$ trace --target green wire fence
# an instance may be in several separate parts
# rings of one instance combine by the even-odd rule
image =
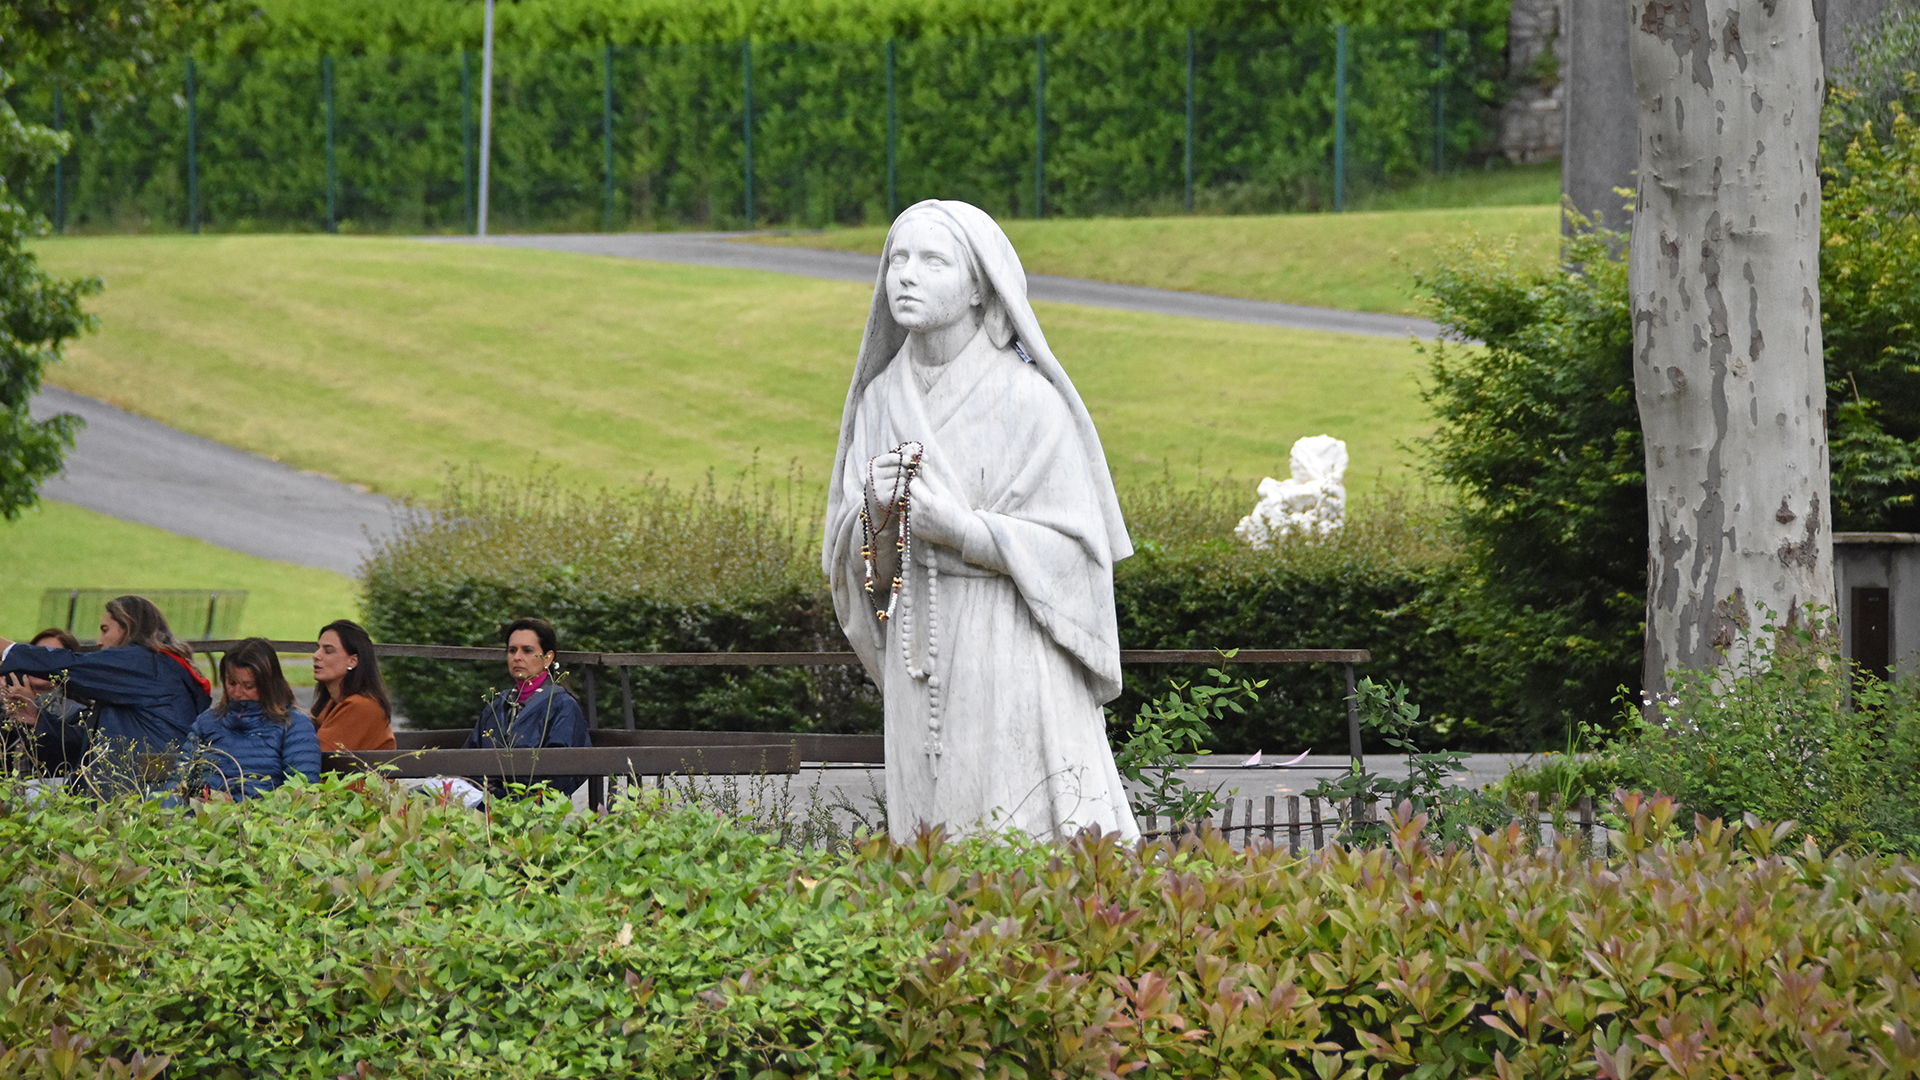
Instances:
[[[1284,30],[1184,30],[822,43],[757,43],[496,53],[489,214],[495,230],[804,226],[882,221],[922,197],[963,198],[1005,217],[1339,209],[1361,193],[1484,157],[1496,133],[1502,59],[1479,28],[1421,33],[1338,27]],[[172,88],[123,106],[77,101],[25,72],[8,95],[23,117],[73,132],[73,148],[52,172],[27,181],[22,195],[61,230],[179,229],[458,232],[474,229],[479,85],[472,52],[370,56],[183,56]]]

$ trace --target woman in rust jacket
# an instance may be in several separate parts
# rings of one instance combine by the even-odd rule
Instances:
[[[390,721],[390,699],[380,673],[370,636],[360,625],[348,620],[338,620],[322,628],[312,662],[317,686],[312,712],[322,752],[395,749],[396,743]]]

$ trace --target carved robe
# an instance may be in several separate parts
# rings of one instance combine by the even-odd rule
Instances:
[[[1110,479],[1091,465],[1072,406],[1042,370],[982,332],[947,365],[919,370],[932,383],[924,392],[905,353],[896,354],[851,403],[826,541],[828,570],[841,623],[885,696],[888,829],[898,839],[909,838],[923,821],[960,833],[1016,829],[1040,838],[1062,838],[1093,824],[1131,840],[1139,835],[1108,744],[1101,706],[1120,689],[1109,523]],[[895,569],[893,528],[874,539],[881,561],[873,604],[864,593],[859,508],[871,459],[911,440],[926,446],[915,489],[937,488],[972,509],[974,519],[959,549],[916,539],[894,618],[877,619]]]

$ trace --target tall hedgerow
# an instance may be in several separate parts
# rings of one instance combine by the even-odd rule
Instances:
[[[1056,0],[721,0],[526,0],[498,5],[495,32],[518,48],[567,49],[589,44],[640,45],[735,43],[748,37],[766,41],[875,41],[890,38],[1005,36],[1109,30],[1169,30],[1189,27],[1252,30],[1339,23],[1421,30],[1479,25],[1497,34],[1490,47],[1502,47],[1510,0],[1338,0],[1326,5],[1297,0],[1137,0],[1095,4]],[[235,31],[232,39],[243,49],[260,43],[374,53],[416,48],[445,49],[478,44],[481,31],[480,5],[460,0],[435,0],[399,5],[373,0],[262,0],[258,22]]]

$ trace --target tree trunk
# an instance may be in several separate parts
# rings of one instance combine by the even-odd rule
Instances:
[[[1810,0],[1629,0],[1631,56],[1640,120],[1639,188],[1630,249],[1636,393],[1645,439],[1650,538],[1644,688],[1661,693],[1672,670],[1715,667],[1757,617],[1770,613],[1787,624],[1830,615],[1834,602],[1824,384],[1818,290],[1820,192],[1817,157],[1823,74],[1816,21]]]

